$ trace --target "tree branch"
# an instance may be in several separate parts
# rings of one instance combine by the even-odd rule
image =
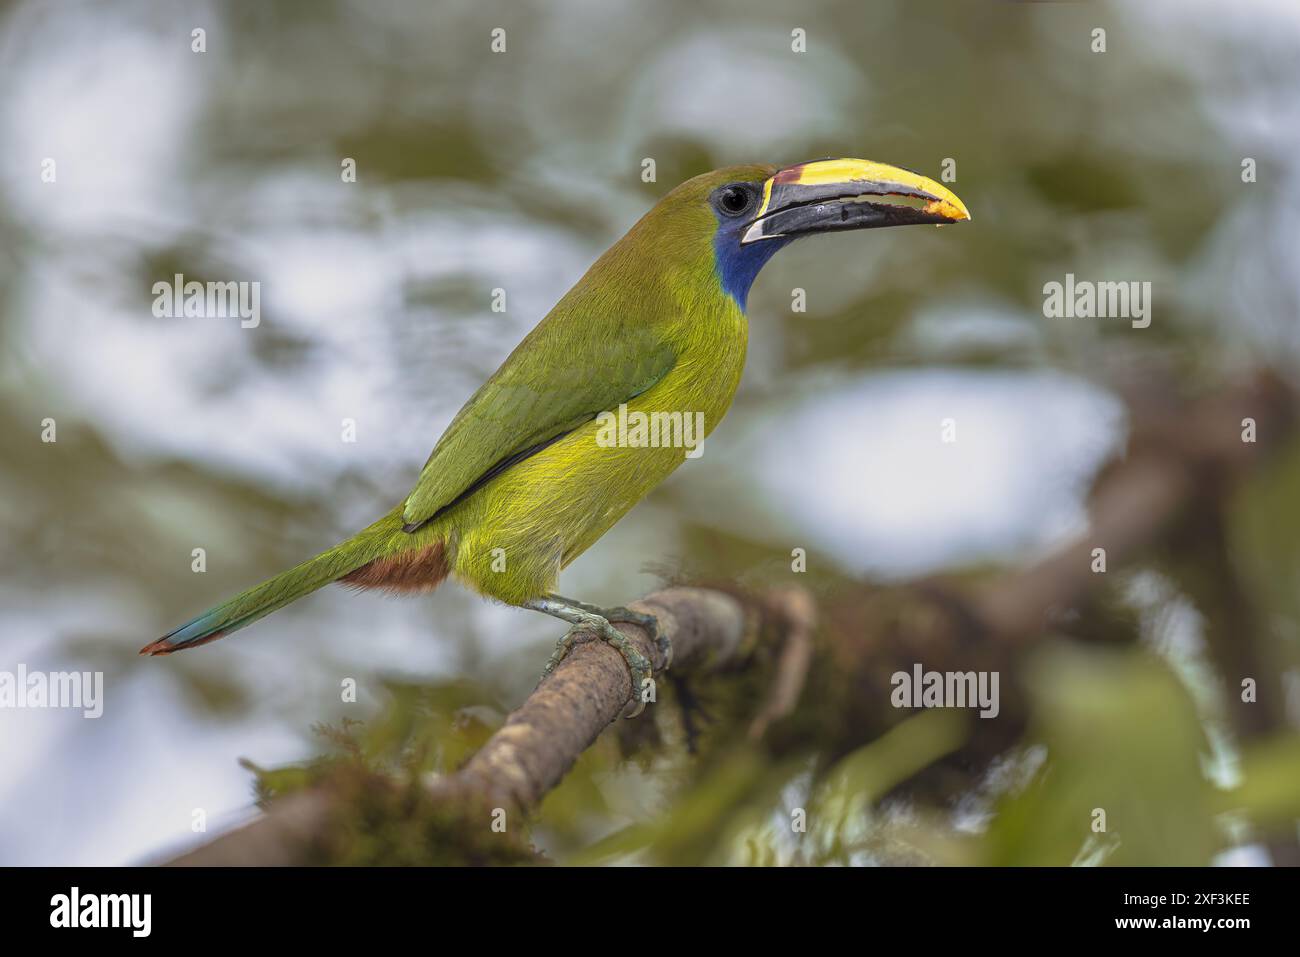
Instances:
[[[436,801],[452,803],[464,801],[519,810],[533,809],[607,726],[618,719],[630,696],[630,674],[620,654],[593,634],[580,640],[549,677],[522,704],[460,770],[428,781],[427,794]],[[674,646],[673,672],[702,673],[742,658],[754,613],[734,596],[710,589],[678,587],[657,592],[629,607],[654,615]],[[283,865],[301,862],[304,853],[332,824],[334,807],[330,793],[318,787],[276,800],[261,818],[169,861],[176,865]],[[618,626],[652,662],[657,675],[663,670],[664,659],[643,627],[619,621]]]

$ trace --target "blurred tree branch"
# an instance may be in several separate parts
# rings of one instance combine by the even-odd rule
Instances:
[[[1155,377],[1125,392],[1131,420],[1128,446],[1100,471],[1089,498],[1090,529],[1040,560],[970,586],[945,577],[889,588],[864,586],[822,601],[820,613],[835,638],[811,679],[811,694],[822,706],[785,731],[775,728],[773,744],[779,754],[812,736],[841,755],[875,739],[909,715],[889,705],[889,676],[918,662],[935,671],[996,671],[1002,674],[1000,720],[983,724],[961,749],[908,782],[908,792],[944,802],[974,786],[991,761],[1021,740],[1030,709],[1026,684],[1021,680],[1029,651],[1053,635],[1095,644],[1113,644],[1117,638],[1136,640],[1137,626],[1116,621],[1117,609],[1107,604],[1114,573],[1144,560],[1160,561],[1173,552],[1211,577],[1200,587],[1190,581],[1188,594],[1208,620],[1211,654],[1226,685],[1226,707],[1243,746],[1283,731],[1281,678],[1276,667],[1266,667],[1261,658],[1262,634],[1242,584],[1229,576],[1222,538],[1205,540],[1204,530],[1241,482],[1296,437],[1297,398],[1287,384],[1263,371],[1192,402],[1179,402],[1171,385]],[[1289,833],[1269,844],[1277,863],[1291,861],[1297,842]],[[1243,705],[1238,682],[1249,675],[1259,682],[1259,702]],[[1107,575],[1094,571],[1095,548],[1105,548]],[[1257,442],[1243,442],[1243,419],[1254,420]]]

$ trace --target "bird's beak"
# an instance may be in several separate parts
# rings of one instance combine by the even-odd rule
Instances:
[[[797,165],[780,170],[764,183],[761,208],[741,238],[742,245],[762,240],[826,232],[916,224],[950,224],[972,218],[960,199],[940,183],[905,169],[860,159],[825,159]]]

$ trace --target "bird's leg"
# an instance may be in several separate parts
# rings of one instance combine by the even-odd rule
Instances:
[[[646,629],[663,656],[665,662],[663,670],[667,670],[671,666],[673,659],[673,647],[670,639],[660,629],[657,618],[653,615],[634,611],[622,606],[606,608],[581,602],[551,593],[549,597],[582,610],[599,615],[611,622],[622,621],[638,625]]]
[[[629,711],[624,714],[628,718],[636,717],[645,709],[642,691],[652,674],[651,664],[637,649],[633,643],[610,623],[609,619],[590,606],[582,606],[556,596],[548,596],[527,601],[523,607],[542,612],[570,623],[572,627],[558,642],[539,680],[544,680],[571,650],[577,634],[586,629],[590,629],[612,646],[623,656],[630,670],[632,682],[632,695]]]

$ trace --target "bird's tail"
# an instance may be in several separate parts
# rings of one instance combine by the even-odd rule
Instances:
[[[430,536],[414,536],[401,531],[400,508],[353,537],[303,563],[249,589],[202,614],[141,649],[141,654],[163,655],[215,641],[332,582],[341,581],[361,587],[384,587],[408,590],[416,587],[433,588],[446,574],[442,542]]]

